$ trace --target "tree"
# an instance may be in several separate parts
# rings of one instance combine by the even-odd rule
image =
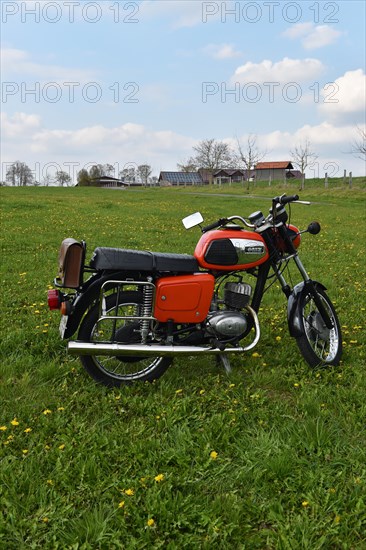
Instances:
[[[89,178],[92,180],[98,179],[105,175],[103,165],[99,164],[92,166],[89,171]]]
[[[6,173],[6,181],[12,185],[23,186],[30,185],[33,183],[34,179],[32,172],[26,163],[20,161],[16,161],[9,167]]]
[[[119,172],[119,176],[122,180],[123,178],[124,183],[135,183],[136,177],[136,169],[134,166],[130,166],[125,168]]]
[[[224,142],[216,140],[212,138],[203,140],[193,147],[196,154],[188,162],[190,164],[207,170],[209,174],[209,180],[212,184],[213,173],[217,170],[229,167],[233,161],[233,154],[228,144]]]
[[[77,182],[79,186],[88,186],[91,184],[90,177],[88,171],[84,168],[80,170],[77,175]]]
[[[178,162],[177,167],[179,171],[187,173],[188,172],[196,172],[197,170],[197,165],[191,160],[193,159],[189,159],[184,163],[179,163]]]
[[[235,161],[238,166],[246,171],[247,186],[249,190],[249,183],[251,175],[251,170],[255,168],[255,165],[263,159],[267,155],[267,150],[261,152],[257,147],[256,143],[257,139],[257,136],[253,134],[249,134],[245,146],[241,143],[238,137],[236,137],[237,147],[235,157]]]
[[[71,178],[69,174],[67,172],[60,170],[58,171],[56,171],[55,178],[56,182],[60,185],[62,186],[66,183],[67,184],[71,182]]]
[[[351,152],[355,157],[360,159],[362,160],[366,160],[366,130],[361,128],[362,127],[357,126],[357,129],[358,137],[353,140],[352,144],[352,148]]]
[[[301,185],[300,189],[303,190],[305,186],[305,171],[307,167],[315,162],[318,157],[318,155],[311,151],[311,146],[310,141],[306,138],[305,142],[296,146],[295,149],[290,151],[293,160],[292,161],[300,170],[302,175],[301,180]]]
[[[150,176],[152,172],[151,166],[147,164],[142,164],[144,165],[139,165],[137,169],[138,176],[139,176],[143,185],[147,186],[148,181]]]

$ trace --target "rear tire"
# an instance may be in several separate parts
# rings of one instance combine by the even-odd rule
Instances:
[[[109,356],[96,356],[79,356],[84,368],[97,382],[110,387],[117,387],[131,384],[137,381],[147,381],[151,382],[162,376],[173,361],[171,357]],[[114,321],[110,319],[98,323],[99,315],[99,303],[96,303],[83,319],[78,335],[78,340],[86,342],[111,342]],[[129,344],[140,342],[139,321],[121,319],[116,321],[115,336],[114,342]],[[126,291],[119,294],[118,315],[138,315],[142,304],[142,297],[140,293],[135,291]],[[106,305],[107,314],[115,315],[117,294],[107,296]]]
[[[300,317],[299,319],[300,329],[303,333],[296,341],[302,355],[310,367],[314,368],[321,365],[338,365],[342,355],[342,339],[340,326],[337,314],[331,301],[324,291],[318,288],[317,293],[331,320],[333,325],[332,329],[327,328],[310,292],[303,294],[300,299]]]

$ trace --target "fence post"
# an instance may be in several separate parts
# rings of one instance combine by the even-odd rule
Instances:
[[[346,169],[344,169],[343,183],[345,186],[346,182]]]
[[[325,176],[325,188],[328,188],[328,175],[326,171]]]
[[[352,189],[352,172],[349,172],[349,188]]]

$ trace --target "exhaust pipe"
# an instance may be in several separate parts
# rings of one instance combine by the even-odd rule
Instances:
[[[185,355],[189,356],[211,354],[241,353],[251,349],[255,346],[259,338],[257,338],[249,345],[245,347],[229,347],[224,350],[217,348],[197,346],[154,345],[133,344],[105,343],[99,343],[72,341],[68,343],[68,352],[72,355],[88,355],[107,356],[138,356],[142,357],[155,356],[166,356]]]
[[[68,342],[68,351],[71,355],[102,356],[126,356],[143,357],[156,356],[160,357],[167,356],[184,355],[188,356],[203,355],[214,355],[238,353],[242,353],[250,350],[255,347],[259,340],[260,336],[260,326],[256,312],[250,306],[246,306],[253,318],[255,331],[255,335],[253,340],[248,346],[242,347],[228,347],[223,350],[219,348],[204,346],[187,346],[165,345],[154,344],[150,345],[146,344],[128,344],[104,342],[92,342],[72,341]]]

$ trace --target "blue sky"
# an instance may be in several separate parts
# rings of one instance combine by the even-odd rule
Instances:
[[[214,137],[234,145],[237,136],[244,144],[249,134],[256,134],[259,148],[268,152],[264,160],[289,160],[291,149],[308,139],[319,158],[307,176],[342,175],[344,169],[358,175],[364,175],[365,165],[349,153],[353,139],[357,138],[357,127],[365,126],[365,3],[361,1],[320,2],[161,0],[131,1],[3,1],[1,5],[2,93],[2,179],[9,162],[20,160],[28,164],[38,180],[60,168],[75,176],[78,170],[92,163],[111,163],[118,171],[128,164],[150,163],[156,176],[160,170],[173,170],[192,154],[192,147],[200,140]]]

